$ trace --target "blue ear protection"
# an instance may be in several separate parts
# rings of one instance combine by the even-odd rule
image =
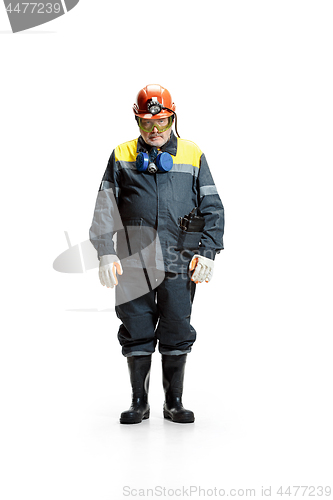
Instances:
[[[173,158],[169,153],[165,152],[159,152],[154,146],[149,153],[150,154],[141,152],[137,155],[136,162],[136,167],[139,172],[144,172],[155,173],[158,171],[163,172],[167,172],[171,170],[173,165]]]

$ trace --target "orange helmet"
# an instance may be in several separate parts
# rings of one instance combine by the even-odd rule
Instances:
[[[159,119],[159,118],[168,117],[173,115],[176,107],[172,100],[171,96],[168,90],[161,86],[156,84],[150,84],[139,91],[136,102],[133,106],[133,110],[136,116],[140,118],[150,119],[154,118]]]

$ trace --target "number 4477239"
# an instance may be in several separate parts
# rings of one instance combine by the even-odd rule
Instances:
[[[59,2],[54,4],[50,3],[43,4],[45,3],[33,3],[29,2],[29,3],[22,2],[16,4],[13,8],[10,2],[6,8],[9,13],[39,13],[60,13],[61,6]]]

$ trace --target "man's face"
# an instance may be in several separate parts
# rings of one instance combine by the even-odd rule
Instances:
[[[169,140],[171,133],[172,127],[171,127],[163,132],[159,132],[158,128],[162,129],[167,126],[169,122],[169,118],[162,118],[158,119],[141,119],[141,124],[143,128],[147,130],[152,130],[148,132],[140,128],[140,133],[144,140],[148,145],[154,146],[158,148],[162,146]]]

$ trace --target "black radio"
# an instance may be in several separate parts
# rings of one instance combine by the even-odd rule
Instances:
[[[179,224],[181,229],[185,231],[192,232],[202,232],[204,228],[205,222],[204,217],[196,215],[195,214],[196,210],[196,206],[189,214],[184,216],[183,218],[179,217]]]

